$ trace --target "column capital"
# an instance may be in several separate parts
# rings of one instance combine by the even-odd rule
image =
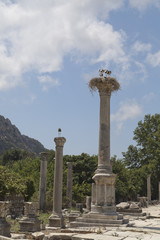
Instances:
[[[54,138],[54,140],[55,144],[56,142],[56,147],[63,147],[65,142],[66,142],[66,139],[63,137],[58,137]]]
[[[40,159],[44,161],[46,161],[49,155],[49,153],[47,152],[42,152],[38,155],[40,155]]]

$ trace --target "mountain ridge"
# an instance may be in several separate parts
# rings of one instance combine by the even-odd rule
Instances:
[[[21,133],[18,128],[14,125],[13,125],[9,119],[4,117],[5,116],[0,115],[0,155],[1,155],[6,151],[12,149],[19,149],[26,150],[30,152],[34,153],[38,155],[41,152],[43,152],[47,150],[38,140],[34,139],[22,134]]]

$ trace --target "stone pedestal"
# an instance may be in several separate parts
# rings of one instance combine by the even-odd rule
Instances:
[[[39,210],[42,210],[44,213],[46,209],[46,190],[47,174],[47,162],[48,154],[47,152],[43,152],[41,153],[40,154],[41,163],[40,172],[40,178],[39,195]]]
[[[40,225],[41,221],[38,219],[37,214],[38,203],[34,202],[25,202],[25,204],[24,217],[19,221],[20,227],[20,232],[33,232],[40,231]]]
[[[54,184],[53,203],[53,212],[51,216],[49,218],[49,227],[59,227],[61,228],[65,226],[64,221],[64,219],[62,213],[62,189],[63,171],[63,147],[66,140],[64,137],[58,137],[54,139],[54,140],[56,144],[55,162],[54,177]]]
[[[152,201],[151,200],[151,176],[150,173],[147,177],[147,194],[148,202]]]
[[[69,202],[68,204],[68,208],[71,208],[72,206],[72,169],[73,163],[72,162],[68,162],[67,164],[68,168],[67,181],[67,189],[66,196]]]

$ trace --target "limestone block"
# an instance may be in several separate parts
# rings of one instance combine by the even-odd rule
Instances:
[[[44,237],[44,233],[42,232],[36,232],[32,233],[32,235],[33,239],[38,240],[42,240]]]
[[[128,209],[130,206],[131,205],[127,202],[122,202],[116,205],[117,210],[118,209]]]

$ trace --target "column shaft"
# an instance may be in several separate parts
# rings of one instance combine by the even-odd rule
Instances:
[[[67,190],[66,195],[69,201],[68,207],[70,207],[68,208],[72,207],[72,169],[73,163],[71,162],[69,162],[67,163],[68,167],[67,182]]]
[[[147,177],[147,193],[148,201],[151,201],[151,177],[150,173]]]
[[[39,194],[39,209],[42,210],[44,211],[42,212],[45,212],[46,198],[46,189],[47,173],[47,153],[43,152],[45,153],[40,153],[41,162],[40,171],[40,179]]]
[[[62,190],[63,172],[63,147],[61,146],[56,146],[55,163],[54,180],[54,186],[53,203],[53,212],[56,213],[58,214],[56,215],[61,215],[62,205]]]
[[[100,97],[100,114],[99,133],[99,145],[98,164],[98,169],[102,171],[103,170],[107,171],[109,173],[111,172],[110,155],[110,98],[111,94],[109,92],[99,91]]]

